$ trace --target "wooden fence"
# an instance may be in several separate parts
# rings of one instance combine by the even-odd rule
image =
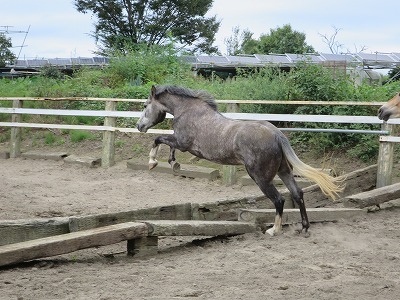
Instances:
[[[101,131],[103,133],[102,167],[110,167],[115,163],[114,154],[115,132],[139,133],[136,128],[117,127],[116,118],[140,118],[141,111],[117,111],[117,102],[143,103],[147,100],[141,99],[88,98],[34,98],[30,97],[20,98],[7,97],[0,99],[0,101],[12,101],[12,107],[0,107],[0,113],[11,114],[11,122],[0,122],[0,127],[11,127],[10,150],[10,158],[20,157],[21,151],[20,147],[21,141],[21,128],[75,129]],[[384,123],[375,116],[350,116],[328,115],[305,115],[283,114],[266,114],[240,113],[240,104],[285,105],[308,105],[369,106],[379,107],[386,102],[353,102],[331,101],[291,101],[269,100],[217,100],[216,103],[226,105],[227,111],[224,115],[229,118],[245,120],[260,120],[290,122],[333,123],[362,124],[381,124],[382,130],[355,130],[329,129],[283,128],[281,130],[327,132],[339,132],[369,134],[380,134],[380,148],[378,160],[378,166],[377,187],[391,184],[393,160],[393,142],[400,142],[399,138],[393,137],[394,125],[400,124],[400,119],[394,119]],[[23,114],[34,115],[81,116],[104,117],[104,122],[102,126],[56,124],[26,123],[22,122]],[[41,109],[23,108],[24,101],[88,101],[105,102],[105,110],[76,110],[54,109]],[[236,179],[236,166],[224,166],[224,180],[227,185],[233,184]],[[164,130],[150,129],[147,133],[164,134],[172,134],[173,130]],[[173,118],[168,113],[166,118]]]

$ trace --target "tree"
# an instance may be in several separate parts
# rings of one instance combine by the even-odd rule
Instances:
[[[127,45],[138,45],[142,44],[151,45],[162,45],[168,42],[172,38],[182,47],[190,47],[187,49],[193,52],[215,53],[218,49],[212,45],[215,39],[215,34],[218,30],[221,22],[217,21],[215,16],[207,18],[205,15],[212,6],[213,0],[75,0],[75,6],[78,11],[84,13],[92,12],[96,19],[94,34],[96,41],[100,43],[100,50],[124,50]]]
[[[345,46],[336,40],[338,34],[341,29],[334,26],[333,25],[333,30],[334,30],[333,34],[330,36],[326,35],[328,34],[323,34],[319,33],[323,41],[328,47],[330,50],[332,54],[337,54],[345,52],[349,53],[351,52],[348,48],[344,49]],[[356,45],[355,44],[355,52],[361,52],[367,49],[365,45],[360,47],[360,51]]]
[[[15,60],[16,56],[14,54],[9,48],[13,46],[12,45],[11,38],[7,38],[4,33],[0,33],[0,67],[4,67],[6,64],[10,64],[11,63]]]
[[[336,40],[338,34],[341,29],[339,28],[333,27],[334,31],[334,32],[331,36],[325,35],[319,33],[323,41],[328,47],[330,50],[332,54],[339,54],[344,45],[340,43]]]
[[[259,48],[260,52],[265,54],[272,53],[294,53],[296,54],[311,53],[315,52],[314,48],[306,43],[306,38],[305,34],[297,31],[293,30],[290,24],[287,24],[282,27],[279,27],[275,29],[271,29],[269,34],[261,35],[259,41]]]
[[[227,54],[230,55],[246,54],[244,47],[244,45],[248,44],[251,39],[252,41],[252,37],[253,33],[248,30],[248,29],[241,31],[239,26],[235,26],[232,30],[232,36],[229,37],[223,40],[227,48]]]
[[[394,81],[396,81],[400,80],[400,66],[397,67],[392,69],[388,72],[388,77],[389,79],[387,83]]]
[[[232,46],[236,42],[239,48],[235,53],[248,54],[259,54],[282,53],[293,53],[298,54],[311,53],[315,52],[314,48],[305,42],[306,37],[304,33],[299,32],[292,29],[291,25],[288,24],[275,29],[271,29],[269,34],[262,34],[259,39],[253,39],[251,31],[243,31],[240,36],[238,27],[233,29],[233,36],[228,41]],[[237,42],[241,40],[241,44]],[[229,46],[228,51],[229,53]]]

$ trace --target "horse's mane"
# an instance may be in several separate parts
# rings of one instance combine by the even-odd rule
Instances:
[[[202,90],[194,90],[182,87],[176,86],[169,85],[165,86],[156,86],[156,94],[157,96],[161,94],[162,93],[166,92],[173,95],[177,95],[182,97],[194,99],[198,99],[208,104],[213,110],[217,111],[217,105],[213,96],[207,92]]]

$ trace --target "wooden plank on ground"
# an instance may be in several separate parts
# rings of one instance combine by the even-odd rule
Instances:
[[[183,203],[185,204],[170,205],[147,208],[113,213],[102,214],[70,217],[69,220],[69,227],[71,232],[84,230],[121,223],[147,219],[156,220],[187,220],[191,219],[191,210],[192,208],[191,203]]]
[[[64,158],[64,162],[70,164],[76,164],[83,165],[89,167],[97,167],[101,166],[101,158],[91,157],[87,156],[79,157],[75,155],[71,155]]]
[[[65,217],[59,217],[61,218],[41,219],[34,219],[12,220],[0,220],[0,246],[15,243],[62,234],[69,233],[69,218]]]
[[[99,246],[107,245],[117,243],[126,240],[147,236],[147,226],[143,223],[138,223],[131,222],[114,225],[83,231],[60,235],[13,244],[0,247],[0,266],[8,265],[45,257],[53,256],[68,253],[82,249]]]
[[[41,150],[30,150],[32,151],[28,151],[21,154],[22,157],[30,159],[38,159],[57,160],[61,160],[65,158],[69,155],[67,152],[44,152]]]
[[[220,175],[218,170],[213,168],[204,167],[185,164],[181,164],[181,170],[173,171],[169,163],[159,161],[157,166],[149,172],[154,172],[170,174],[192,178],[204,178],[210,181],[217,179]],[[130,169],[135,170],[148,171],[148,164],[140,162],[132,159],[127,161],[127,167]]]
[[[256,227],[254,223],[233,221],[208,221],[186,220],[154,220],[148,221],[144,221],[148,227],[149,236],[210,236],[233,235],[243,234],[256,231]]]
[[[307,208],[307,214],[310,222],[328,222],[337,221],[341,219],[346,219],[354,217],[366,213],[363,210],[354,208]],[[238,217],[239,221],[251,222],[260,223],[274,223],[276,213],[275,209],[240,209]],[[299,209],[285,209],[283,213],[282,220],[283,224],[289,224],[294,223],[301,222],[301,219]]]
[[[370,206],[376,205],[392,200],[400,198],[400,182],[392,185],[382,187],[372,190],[353,195],[348,196],[344,199],[343,204],[347,207],[357,207],[362,208]]]

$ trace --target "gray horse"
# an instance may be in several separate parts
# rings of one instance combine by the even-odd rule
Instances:
[[[293,150],[288,140],[283,133],[270,123],[266,121],[241,121],[226,118],[217,111],[217,106],[212,96],[203,91],[197,91],[175,86],[153,86],[149,97],[144,106],[144,110],[137,124],[138,131],[145,132],[153,126],[163,121],[167,112],[174,116],[173,123],[174,135],[162,135],[156,138],[150,152],[149,169],[154,168],[157,164],[156,156],[160,144],[167,144],[170,148],[169,162],[173,168],[180,168],[175,159],[175,148],[183,152],[187,151],[200,158],[227,165],[236,165],[243,164],[250,176],[256,183],[264,194],[273,202],[276,209],[275,225],[267,231],[271,235],[282,233],[282,215],[285,200],[273,184],[273,179],[277,173],[289,190],[293,199],[299,205],[303,229],[306,234],[310,224],[309,223],[303,198],[303,192],[296,183],[293,174],[293,169],[302,176],[318,184],[323,192],[334,199],[342,189],[338,180],[301,162]]]

